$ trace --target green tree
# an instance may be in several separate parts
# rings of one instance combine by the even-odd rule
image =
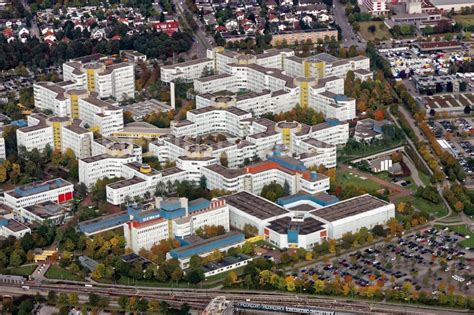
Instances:
[[[204,280],[204,274],[201,268],[192,268],[188,270],[185,275],[184,280],[192,284],[196,284]]]

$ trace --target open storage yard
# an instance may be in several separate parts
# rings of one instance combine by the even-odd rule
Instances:
[[[451,289],[458,293],[469,295],[474,293],[472,282],[474,278],[468,259],[474,256],[474,248],[467,248],[461,247],[467,239],[463,234],[447,229],[441,230],[432,228],[421,233],[409,235],[394,239],[390,242],[346,254],[333,259],[327,263],[321,262],[312,268],[299,270],[297,277],[311,277],[330,281],[336,277],[340,277],[345,280],[349,279],[358,286],[365,287],[376,283],[386,289],[390,288],[404,290],[408,285],[419,290],[428,291],[436,295],[442,288]]]

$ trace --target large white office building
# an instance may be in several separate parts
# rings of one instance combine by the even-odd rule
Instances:
[[[20,128],[16,130],[17,142],[17,147],[23,147],[27,150],[30,151],[36,148],[41,151],[45,149],[48,145],[51,149],[55,149],[54,148],[53,127],[48,125],[45,123],[41,123],[41,124]]]
[[[128,163],[135,162],[137,158],[131,155],[117,156],[112,156],[107,154],[103,154],[81,159],[78,160],[79,164],[79,183],[84,183],[89,189],[92,188],[99,179],[107,178],[120,177],[122,174],[122,165]]]
[[[105,98],[112,97],[118,101],[134,98],[135,94],[135,87],[134,64],[125,62],[108,65],[96,60],[90,61],[86,61],[83,57],[80,61],[79,58],[63,64],[63,77],[65,81],[70,81],[75,82],[77,88],[86,90],[97,93],[99,98]]]
[[[4,193],[5,203],[14,209],[18,209],[20,207],[25,207],[38,204],[43,202],[50,201],[60,203],[70,201],[73,197],[74,185],[60,178],[58,178],[42,182],[37,182],[17,187]]]
[[[71,149],[74,153],[77,159],[81,159],[86,158],[91,156],[92,152],[91,148],[93,139],[93,133],[87,129],[82,127],[78,124],[72,124],[61,127],[61,148],[64,154],[67,149]]]
[[[88,97],[79,100],[79,118],[83,121],[84,125],[91,129],[91,130],[99,132],[103,136],[108,136],[117,131],[124,129],[123,114],[123,109],[106,101],[103,101],[94,97]]]
[[[154,207],[148,209],[129,207],[128,212],[131,220],[123,225],[125,239],[127,243],[127,247],[137,253],[142,249],[150,250],[153,245],[157,244],[162,240],[171,238],[184,239],[195,234],[196,230],[202,228],[206,225],[211,226],[211,225],[224,227],[225,231],[229,231],[229,209],[223,200],[215,200],[209,201],[205,199],[198,199],[189,201],[185,198],[175,198],[165,199],[157,198]]]
[[[355,233],[363,227],[371,228],[377,225],[382,225],[395,216],[395,205],[384,201],[367,194],[338,202],[336,198],[323,194],[310,195],[306,194],[298,194],[285,197],[281,202],[282,206],[245,191],[222,197],[229,207],[231,227],[242,229],[247,225],[255,227],[263,238],[280,248],[301,248],[310,249],[324,240],[341,238],[344,234],[350,232]]]

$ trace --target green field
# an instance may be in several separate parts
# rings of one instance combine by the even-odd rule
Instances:
[[[368,41],[372,41],[377,39],[380,40],[388,40],[392,37],[390,32],[386,25],[381,21],[370,21],[368,22],[359,22],[360,28],[360,32],[363,38],[367,40]],[[371,25],[375,25],[377,30],[373,33],[368,30]]]
[[[46,278],[55,279],[67,280],[76,281],[80,281],[84,280],[80,277],[61,267],[56,265],[52,265],[48,270],[45,275]]]
[[[437,217],[441,217],[447,215],[448,212],[444,204],[435,204],[422,198],[416,198],[412,196],[406,196],[398,199],[396,200],[399,202],[404,201],[402,202],[407,202],[411,203],[414,207],[420,210],[425,211]]]
[[[356,174],[348,172],[337,171],[336,180],[336,186],[340,186],[344,189],[346,186],[350,186],[351,185],[357,187],[362,188],[368,191],[374,191],[378,190],[382,188],[379,184],[367,179],[363,179]]]
[[[471,15],[457,15],[453,17],[456,22],[463,25],[463,26],[467,26],[474,25],[474,14],[469,14]]]
[[[9,268],[5,270],[5,273],[11,275],[22,276],[27,277],[33,273],[37,266],[35,265],[29,265],[25,266],[21,266],[14,268]]]
[[[471,239],[466,239],[458,243],[463,247],[474,247],[474,233],[472,233],[466,225],[454,225],[452,226],[447,226],[449,229],[455,232],[459,233],[463,235],[469,235]],[[442,229],[446,227],[442,225],[439,226],[437,225],[438,228]]]

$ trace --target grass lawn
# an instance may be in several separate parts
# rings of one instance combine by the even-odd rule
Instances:
[[[450,230],[459,233],[463,235],[469,235],[471,239],[466,239],[459,242],[459,244],[463,247],[474,247],[474,233],[472,233],[466,225],[454,225],[452,226],[448,226]],[[443,229],[447,226],[440,225],[435,226],[439,228]]]
[[[430,178],[431,177],[423,172],[419,171],[418,173],[420,178],[423,183],[427,186],[431,185]]]
[[[386,151],[400,146],[404,144],[404,140],[399,140],[401,141],[391,143],[387,145],[383,144],[373,145],[368,145],[362,148],[357,149],[343,150],[338,150],[338,156],[337,158],[339,162],[343,163],[359,158]]]
[[[10,268],[5,270],[5,273],[11,275],[22,276],[27,277],[33,273],[37,266],[35,265],[29,265],[25,266],[20,266],[16,268]]]
[[[336,179],[336,185],[340,186],[344,189],[347,186],[351,185],[356,187],[363,188],[366,190],[370,191],[374,191],[378,190],[382,188],[379,184],[367,179],[363,179],[357,175],[353,173],[347,172],[343,172],[338,170],[337,172]]]
[[[469,14],[471,15],[457,15],[453,17],[455,21],[463,25],[464,26],[474,25],[474,14]]]
[[[45,275],[46,278],[57,279],[65,280],[78,281],[84,280],[80,277],[61,267],[56,265],[52,265],[48,270]]]
[[[404,202],[410,202],[414,207],[427,212],[434,215],[434,216],[439,217],[446,215],[448,212],[444,204],[435,204],[428,201],[422,198],[418,198],[411,196],[404,196],[406,197],[402,197],[397,200],[399,202],[403,201]]]
[[[392,37],[386,25],[381,21],[370,21],[368,22],[359,22],[360,28],[360,32],[363,38],[367,40],[368,41],[377,39],[382,40],[387,40],[391,38],[393,38]],[[372,25],[376,25],[376,30],[374,33],[370,32],[368,28]]]

